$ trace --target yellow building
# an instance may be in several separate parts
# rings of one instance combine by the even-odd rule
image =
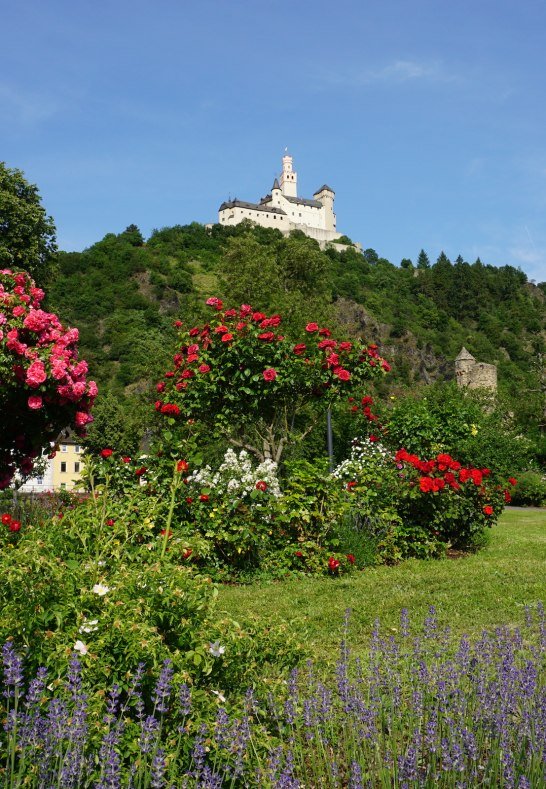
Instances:
[[[81,477],[81,472],[83,468],[83,461],[82,457],[83,449],[81,445],[77,441],[76,437],[61,438],[59,445],[59,449],[52,461],[52,486],[53,490],[57,490],[61,489],[72,490]]]
[[[38,493],[60,489],[72,490],[80,479],[83,468],[83,448],[74,434],[64,432],[60,435],[57,444],[59,448],[56,452],[55,457],[50,459],[45,452],[43,458],[46,464],[41,464],[42,472],[26,480],[20,488],[21,492],[30,493]]]

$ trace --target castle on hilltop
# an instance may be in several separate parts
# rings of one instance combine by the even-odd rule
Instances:
[[[293,230],[300,230],[308,236],[317,240],[322,246],[341,237],[336,228],[336,216],[334,212],[334,191],[325,184],[313,194],[313,199],[300,198],[297,194],[297,174],[293,169],[293,158],[286,152],[282,159],[282,173],[275,179],[270,193],[261,199],[259,203],[252,203],[234,199],[222,203],[219,209],[219,223],[224,226],[234,226],[245,220],[249,220],[260,226],[277,229],[286,235]]]

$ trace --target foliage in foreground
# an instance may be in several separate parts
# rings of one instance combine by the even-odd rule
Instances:
[[[4,647],[3,717],[7,720],[2,734],[4,759],[1,768],[6,786],[40,789],[54,785],[62,789],[200,787],[256,786],[268,789],[396,787],[427,787],[496,786],[507,789],[540,786],[546,781],[546,687],[543,674],[546,654],[546,626],[543,606],[539,603],[534,613],[527,609],[524,630],[500,627],[472,642],[464,635],[457,644],[447,628],[440,626],[433,606],[421,629],[411,629],[407,610],[402,611],[399,639],[382,632],[377,621],[365,660],[352,659],[345,630],[335,674],[322,678],[309,662],[304,670],[293,670],[285,692],[263,698],[249,691],[242,716],[230,715],[220,695],[215,719],[203,720],[194,705],[189,685],[173,682],[172,668],[167,660],[149,693],[142,694],[143,665],[137,668],[127,688],[112,687],[99,708],[88,705],[89,688],[78,657],[73,654],[65,683],[52,687],[45,669],[39,669],[34,679],[25,683],[23,662],[9,642]]]

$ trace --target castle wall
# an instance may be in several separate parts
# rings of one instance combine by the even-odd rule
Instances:
[[[228,226],[236,225],[240,223],[245,219],[250,220],[261,226],[265,227],[278,229],[284,232],[288,232],[292,229],[288,217],[272,212],[243,208],[236,206],[219,212],[219,216],[220,224]]]
[[[476,363],[471,372],[468,387],[472,389],[481,388],[493,389],[496,390],[497,386],[497,369],[495,365],[483,363]]]

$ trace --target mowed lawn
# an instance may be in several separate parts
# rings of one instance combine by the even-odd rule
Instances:
[[[503,625],[521,625],[524,620],[524,607],[542,601],[546,604],[546,510],[506,510],[492,534],[490,545],[478,554],[455,559],[433,560],[409,560],[395,567],[369,568],[341,579],[319,578],[302,578],[243,586],[225,586],[220,589],[219,607],[236,619],[251,616],[265,624],[284,621],[299,639],[306,642],[319,661],[331,662],[336,660],[344,612],[349,607],[352,611],[350,637],[351,648],[357,653],[365,651],[375,618],[379,618],[387,634],[398,632],[401,608],[408,608],[412,622],[424,620],[430,605],[436,606],[441,624],[450,624],[454,633],[476,635],[483,629]]]

